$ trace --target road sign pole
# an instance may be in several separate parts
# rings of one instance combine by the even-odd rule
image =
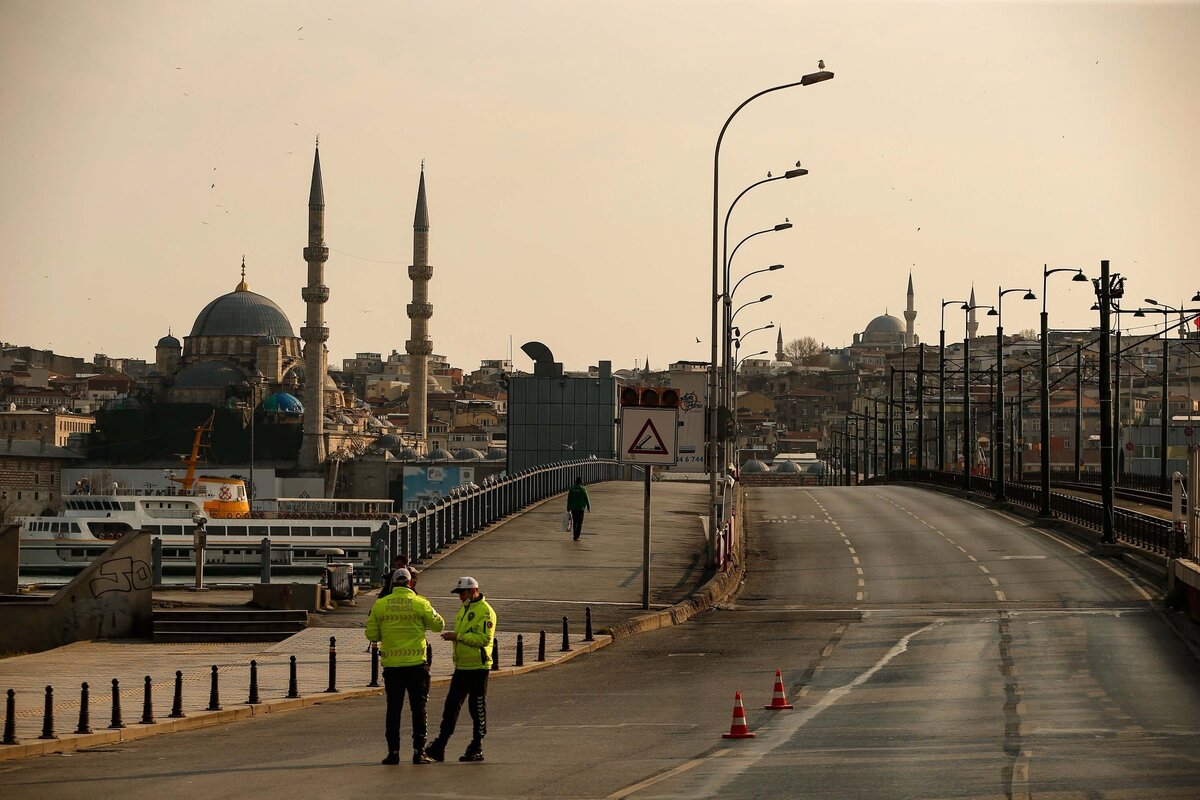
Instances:
[[[649,610],[650,561],[651,543],[651,465],[644,466],[645,473],[644,482],[644,520],[642,599],[642,610]]]

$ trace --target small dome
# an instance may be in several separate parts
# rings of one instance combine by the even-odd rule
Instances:
[[[778,463],[774,468],[773,472],[777,473],[796,474],[801,472],[799,465],[792,461],[788,460],[785,460]]]
[[[178,349],[182,347],[181,342],[170,333],[159,340],[156,346],[159,347],[169,347]]]
[[[381,448],[391,450],[400,448],[402,443],[399,437],[395,434],[384,434],[374,441],[374,445]]]
[[[247,379],[245,375],[237,366],[227,361],[216,360],[201,362],[190,366],[178,373],[175,380],[175,388],[222,389],[228,386],[240,384]]]
[[[436,448],[426,456],[427,460],[434,461],[449,461],[454,460],[454,455],[448,451],[442,448]]]
[[[259,338],[258,342],[259,346],[278,346],[280,342],[279,338],[274,335],[264,335]]]
[[[822,461],[817,461],[808,465],[805,472],[810,475],[824,475],[829,471],[828,466]]]
[[[417,460],[418,458],[418,453],[411,447],[404,447],[395,454],[397,459],[406,461]]]
[[[504,460],[508,456],[505,449],[494,447],[490,447],[485,457],[486,460],[493,461]]]
[[[457,450],[453,454],[455,460],[462,461],[479,461],[484,459],[484,455],[478,450],[471,448],[462,448]]]
[[[285,392],[276,392],[263,400],[261,406],[264,412],[291,415],[302,415],[304,410],[301,401],[293,395]]]
[[[741,472],[747,474],[767,473],[769,469],[766,464],[756,459],[750,459],[741,466]]]
[[[905,323],[898,318],[888,314],[884,314],[876,317],[869,322],[864,332],[867,333],[906,333]]]

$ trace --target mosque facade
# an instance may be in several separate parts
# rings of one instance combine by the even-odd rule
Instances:
[[[862,333],[855,333],[850,350],[855,351],[899,352],[920,343],[915,331],[915,322],[917,315],[914,303],[915,298],[911,273],[908,282],[906,308],[903,320],[891,315],[886,312],[870,321]]]

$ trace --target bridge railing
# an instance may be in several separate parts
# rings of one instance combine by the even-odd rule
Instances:
[[[1183,541],[1176,535],[1170,520],[1118,508],[1114,510],[1113,530],[1118,540],[1154,553],[1171,557],[1183,556]],[[1050,495],[1050,508],[1055,517],[1097,531],[1103,527],[1103,505],[1098,502],[1052,491]],[[950,487],[962,487],[963,481],[961,473],[909,469],[889,472],[889,479],[916,481]],[[1005,481],[1005,491],[1009,502],[1029,508],[1040,509],[1041,490],[1039,485]],[[983,494],[995,494],[995,481],[990,478],[972,476],[971,487]]]

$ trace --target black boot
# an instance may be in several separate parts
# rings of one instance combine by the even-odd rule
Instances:
[[[415,748],[413,754],[412,763],[415,765],[434,763],[434,759],[426,753],[423,748]]]
[[[424,749],[424,755],[433,761],[438,762],[443,762],[445,757],[445,741],[438,738]]]
[[[399,755],[399,751],[389,751],[386,757],[380,763],[384,765],[398,765],[400,762]]]
[[[482,750],[482,743],[477,740],[472,740],[465,752],[459,759],[460,762],[479,762],[484,761],[484,756]]]

